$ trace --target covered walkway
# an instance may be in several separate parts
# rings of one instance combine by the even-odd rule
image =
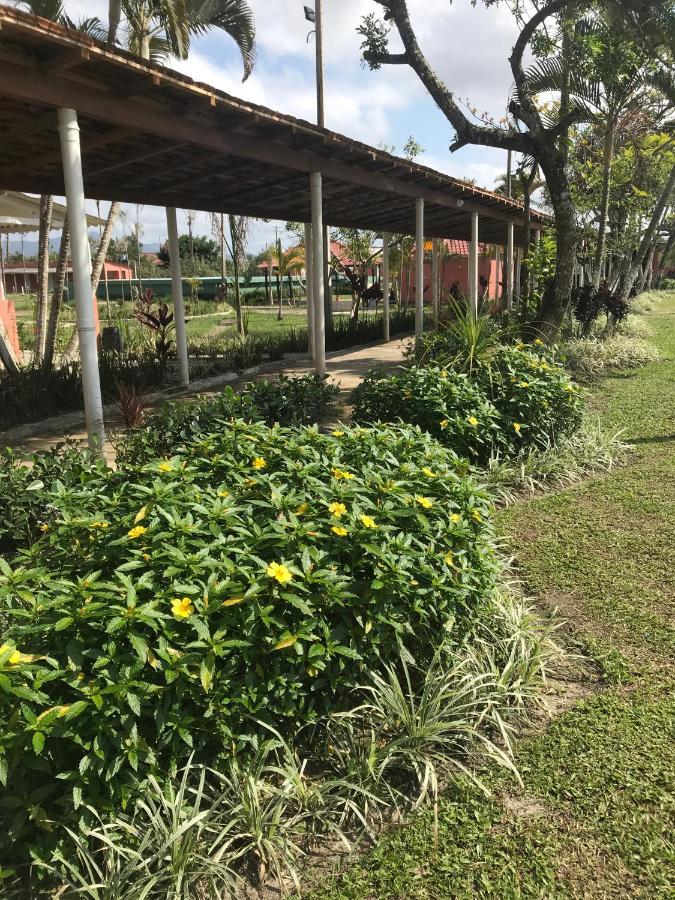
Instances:
[[[311,351],[317,371],[325,371],[325,330],[323,237],[325,225],[366,228],[382,234],[385,248],[390,233],[414,234],[420,251],[416,256],[416,333],[423,329],[424,237],[470,240],[469,299],[476,310],[478,295],[478,242],[506,246],[508,304],[514,293],[514,248],[524,242],[522,205],[328,130],[233,97],[169,69],[105,45],[48,21],[3,6],[0,10],[0,124],[4,137],[0,150],[0,189],[66,195],[71,215],[72,250],[83,384],[90,442],[105,440],[89,281],[91,266],[83,198],[166,206],[171,257],[178,357],[182,384],[188,384],[189,374],[177,241],[176,207],[305,222],[312,292],[308,306]],[[551,224],[549,217],[533,210],[532,232]],[[388,339],[388,290],[384,290],[384,339]],[[389,285],[386,251],[383,282]],[[438,306],[438,287],[434,280],[433,303]]]

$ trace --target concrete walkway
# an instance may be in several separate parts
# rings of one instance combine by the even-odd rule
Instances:
[[[327,354],[327,374],[341,386],[341,395],[337,401],[344,407],[349,394],[360,382],[369,369],[379,366],[393,368],[403,363],[405,351],[411,341],[410,337],[396,337],[386,344],[382,343]],[[86,445],[86,434],[84,418],[78,414],[67,414],[47,423],[35,423],[29,426],[0,434],[0,446],[7,446],[30,453],[49,450],[62,443],[66,437],[72,442]],[[174,394],[169,397],[153,395],[153,402],[148,404],[149,412],[160,407],[168,400],[194,398],[218,394],[227,384],[237,388],[251,381],[281,373],[288,375],[302,375],[314,370],[309,360],[298,360],[291,362],[282,362],[259,366],[238,377],[222,376],[207,382],[200,382],[194,389]],[[124,430],[124,425],[114,407],[107,407],[106,412],[106,429],[114,433]],[[114,462],[115,452],[112,442],[106,441],[105,458],[110,462]]]

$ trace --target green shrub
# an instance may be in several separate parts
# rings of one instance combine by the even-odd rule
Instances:
[[[465,474],[465,464],[428,436],[411,427],[347,430],[324,436],[313,428],[293,430],[237,420],[188,444],[182,453],[141,466],[123,464],[116,472],[83,468],[81,480],[45,483],[43,494],[52,511],[38,540],[0,565],[0,602],[7,624],[0,654],[2,732],[0,736],[0,778],[5,786],[0,826],[3,864],[55,841],[49,822],[88,822],[92,806],[104,818],[123,808],[149,777],[177,770],[193,753],[196,762],[212,763],[257,741],[263,722],[288,735],[320,714],[355,704],[353,692],[367,671],[395,661],[402,642],[423,666],[443,636],[458,644],[471,626],[473,611],[494,586],[495,568],[487,495]]]
[[[145,421],[142,427],[122,434],[118,443],[118,462],[139,463],[160,456],[170,455],[206,433],[226,429],[233,418],[244,418],[251,421],[264,421],[268,424],[282,423],[286,425],[310,425],[322,419],[332,410],[332,403],[340,389],[326,377],[310,373],[304,376],[291,377],[280,375],[272,380],[263,379],[247,384],[242,392],[236,392],[227,385],[220,394],[195,401],[189,400],[166,403],[160,411]]]
[[[581,338],[568,341],[561,350],[567,369],[580,379],[590,381],[614,371],[622,371],[637,368],[658,360],[660,356],[659,350],[650,342],[640,337],[634,337],[621,334],[616,334],[601,340],[596,338]]]
[[[500,347],[493,356],[488,366],[480,367],[474,374],[476,381],[495,406],[500,416],[498,446],[508,457],[531,449],[552,445],[577,431],[581,424],[583,406],[578,388],[573,384],[562,366],[553,360],[553,354],[541,346],[519,347]]]
[[[434,367],[410,366],[388,376],[380,370],[369,371],[352,395],[354,421],[365,423],[404,421],[420,427],[460,455],[474,461],[487,461],[498,438],[498,414],[496,409],[477,385],[466,375]]]

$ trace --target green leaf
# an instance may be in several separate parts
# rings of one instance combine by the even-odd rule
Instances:
[[[129,637],[130,642],[139,658],[144,663],[147,659],[149,646],[143,638],[136,634],[132,633]]]
[[[141,704],[138,696],[132,693],[127,693],[126,698],[127,703],[132,711],[136,716],[141,716]]]
[[[72,617],[67,616],[60,619],[55,623],[54,628],[55,631],[60,631],[64,630],[72,625],[74,621]]]
[[[215,665],[215,660],[213,654],[209,653],[200,666],[200,678],[202,686],[205,692],[208,693],[212,685]]]
[[[40,755],[44,746],[45,742],[45,737],[43,733],[38,731],[33,734],[32,743],[33,749],[36,755]]]

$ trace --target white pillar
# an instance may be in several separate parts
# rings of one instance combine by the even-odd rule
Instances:
[[[514,292],[517,299],[519,302],[521,295],[521,277],[522,255],[522,249],[518,248],[515,253],[515,283]]]
[[[423,333],[424,323],[424,198],[417,198],[416,203],[416,235],[415,268],[416,272],[415,283],[416,287],[415,296],[415,333],[416,337],[420,337]]]
[[[514,226],[513,222],[509,222],[507,228],[507,256],[506,260],[507,276],[506,292],[507,304],[507,310],[511,311],[513,307],[514,287]]]
[[[500,286],[502,277],[501,264],[501,250],[499,245],[495,245],[495,264],[496,272],[495,295],[494,299],[499,302],[501,298],[500,291]],[[500,306],[498,302],[498,308]]]
[[[432,307],[434,327],[437,328],[439,319],[439,296],[440,292],[439,277],[439,239],[435,238],[432,243],[432,264],[431,268],[432,272]]]
[[[473,317],[477,319],[478,313],[478,212],[471,212],[471,241],[469,249],[469,269],[468,274],[469,304]]]
[[[323,243],[324,232],[322,210],[322,177],[321,172],[311,172],[310,177],[312,229],[313,263],[313,292],[314,314],[314,355],[315,369],[317,373],[322,375],[326,372],[325,350],[324,272]]]
[[[382,238],[383,242],[382,253],[383,257],[382,268],[383,309],[383,338],[386,343],[390,340],[390,319],[389,296],[390,281],[389,264],[389,233],[383,232]]]
[[[313,254],[312,227],[310,223],[305,223],[304,229],[305,247],[306,294],[307,310],[308,352],[308,359],[314,360],[314,312],[313,289]]]
[[[81,157],[80,136],[76,110],[71,109],[58,109],[58,125],[71,239],[71,253],[75,298],[76,317],[87,432],[89,445],[103,455],[105,435],[96,336],[96,331],[91,281],[91,261],[86,214]]]
[[[189,383],[189,366],[184,301],[183,294],[176,208],[166,207],[166,214],[170,260],[170,268],[174,309],[174,318],[176,333],[176,344],[180,384],[186,387]]]

